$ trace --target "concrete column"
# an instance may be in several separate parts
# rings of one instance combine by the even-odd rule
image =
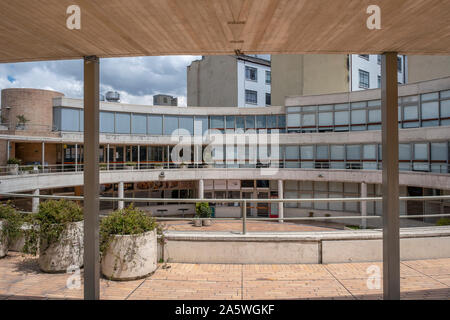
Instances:
[[[32,211],[33,213],[37,213],[39,210],[39,205],[40,199],[37,197],[33,197],[32,200]],[[35,189],[33,192],[33,195],[38,196],[39,196],[40,192],[40,190],[39,189]]]
[[[137,162],[137,167],[139,171],[140,167],[140,147],[138,144],[137,149],[137,159],[138,157]]]
[[[84,175],[83,173],[84,181],[84,300],[98,300],[100,295],[100,282],[99,278],[100,274],[99,237],[99,192],[100,188],[99,181],[99,62],[99,58],[95,56],[84,57]]]
[[[278,180],[278,197],[279,199],[283,199],[284,195],[283,182],[283,180]],[[278,215],[280,219],[284,218],[284,203],[280,202],[279,204],[278,202]],[[279,220],[280,224],[281,223],[285,222],[283,220]]]
[[[77,173],[78,169],[78,144],[75,144],[75,170]]]
[[[382,55],[381,76],[382,146],[382,164],[383,168],[382,172],[383,222],[383,295],[385,300],[396,300],[400,299],[400,253],[399,230],[399,179],[398,156],[399,145],[398,128],[398,93],[397,70],[397,52],[389,52]]]
[[[44,168],[45,162],[45,142],[42,142],[41,151],[42,155],[41,153],[41,164],[42,168]]]
[[[110,162],[109,157],[110,159],[109,154],[110,150],[110,146],[111,145],[107,144],[107,155],[106,153],[107,159],[107,170],[109,170],[109,160]]]
[[[119,182],[118,185],[118,196],[119,198],[123,198],[124,196],[124,182]],[[118,201],[118,208],[119,210],[124,209],[124,201]]]
[[[367,227],[367,218],[366,220],[367,212],[367,201],[361,201],[361,217],[362,217],[361,221],[361,225],[360,225],[362,229],[366,229]],[[362,182],[361,185],[361,196],[362,198],[366,198],[367,196],[367,184],[364,182]]]
[[[11,141],[7,140],[6,152],[7,156],[7,160],[11,159],[10,158],[10,142]]]
[[[200,179],[198,185],[198,193],[199,193],[198,195],[199,199],[204,199],[204,180],[202,179]]]

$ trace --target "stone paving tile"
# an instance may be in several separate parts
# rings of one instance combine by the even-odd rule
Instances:
[[[381,263],[353,263],[318,265],[309,264],[281,265],[241,265],[219,264],[191,264],[172,263],[168,264],[160,264],[155,273],[146,279],[126,282],[118,282],[101,279],[101,299],[218,299],[222,300],[237,299],[382,299],[382,289],[369,290],[367,286],[367,266],[378,265],[382,273]],[[83,288],[66,289],[67,274],[47,274],[40,272],[35,259],[15,253],[11,253],[8,257],[0,260],[0,300],[7,299],[83,299]],[[401,268],[401,299],[450,299],[450,259],[434,259],[436,260],[402,261]]]

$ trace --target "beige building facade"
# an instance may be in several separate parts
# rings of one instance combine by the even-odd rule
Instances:
[[[297,96],[336,93],[349,91],[348,55],[328,55],[323,54],[319,55],[272,55],[271,59],[272,65],[272,105],[284,105],[286,96]]]
[[[411,83],[435,79],[442,78],[450,76],[450,56],[408,56],[408,83]]]

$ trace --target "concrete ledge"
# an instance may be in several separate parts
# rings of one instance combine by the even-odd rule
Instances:
[[[165,244],[159,248],[159,259],[172,262],[186,263],[257,264],[306,264],[381,261],[382,257],[382,230],[359,230],[352,231],[305,232],[301,233],[292,232],[278,233],[253,233],[245,235],[222,232],[210,232],[206,233],[169,231],[165,233]],[[400,233],[401,241],[401,260],[408,260],[446,258],[450,258],[450,227],[428,227],[424,228],[415,228],[401,229]]]

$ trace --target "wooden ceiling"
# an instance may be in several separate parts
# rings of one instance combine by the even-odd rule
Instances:
[[[275,54],[314,53],[355,53],[374,54],[390,51],[396,51],[402,54],[450,55],[450,0],[38,0],[0,0],[0,62],[12,62],[42,60],[77,59],[89,55],[104,57],[165,55],[195,55],[234,54],[236,49],[248,54],[257,53]],[[381,9],[381,30],[370,30],[366,27],[367,7],[373,4],[379,5]],[[70,30],[66,27],[67,7],[74,4],[81,7],[81,30]]]

